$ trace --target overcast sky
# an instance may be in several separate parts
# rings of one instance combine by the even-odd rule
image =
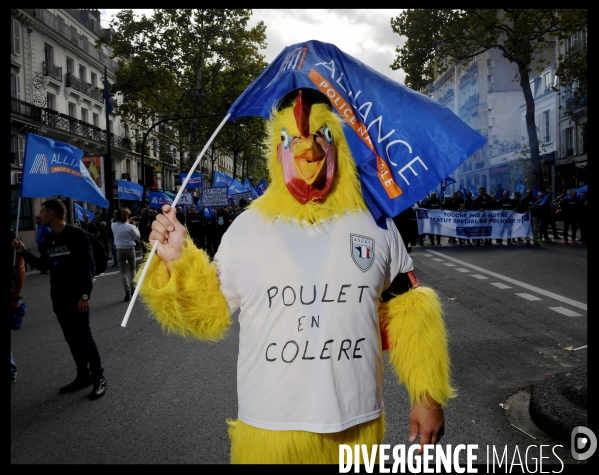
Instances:
[[[261,52],[269,63],[286,47],[296,43],[312,40],[317,40],[333,44],[346,53],[353,56],[383,74],[402,84],[406,74],[402,71],[393,71],[389,66],[395,59],[395,48],[405,40],[393,32],[390,23],[391,18],[396,17],[402,10],[380,9],[348,9],[344,10],[310,9],[287,10],[273,9],[254,9],[249,26],[253,26],[262,20],[266,26],[266,36],[267,48]],[[102,20],[110,20],[118,10],[112,9],[100,9]],[[136,10],[149,16],[153,14],[153,10]]]

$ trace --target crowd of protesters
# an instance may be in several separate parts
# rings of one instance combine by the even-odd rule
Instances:
[[[513,211],[522,214],[530,211],[532,236],[509,238],[505,241],[509,247],[517,243],[523,243],[528,246],[538,247],[542,243],[562,239],[565,244],[587,243],[588,223],[588,197],[586,191],[579,193],[573,189],[563,197],[557,210],[551,199],[545,199],[547,194],[540,191],[535,198],[531,189],[526,190],[524,198],[519,191],[511,193],[503,189],[501,197],[487,194],[486,189],[481,187],[476,198],[470,191],[464,196],[462,191],[458,191],[449,196],[442,202],[434,192],[406,211],[409,215],[411,220],[415,221],[415,209],[420,208],[435,210],[449,210],[462,212],[496,210]],[[447,236],[447,244],[458,244],[462,246],[489,246],[493,244],[492,239],[485,238],[471,239],[456,238],[452,236]],[[404,241],[410,253],[410,245],[418,244],[424,247],[427,235],[421,234],[415,238],[411,237]],[[431,246],[441,245],[441,235],[429,234],[428,241]],[[556,223],[556,219],[563,218],[563,237],[560,237]],[[398,228],[402,232],[399,222],[405,223],[405,217],[402,221],[399,216],[394,219]],[[496,239],[495,244],[503,245],[503,239]],[[413,237],[413,227],[406,232]],[[580,228],[580,238],[577,238],[577,233]],[[548,237],[551,230],[552,238]]]

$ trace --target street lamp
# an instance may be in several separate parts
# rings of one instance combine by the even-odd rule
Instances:
[[[142,141],[141,150],[141,158],[142,180],[142,185],[144,189],[142,196],[141,207],[144,208],[145,206],[145,190],[146,186],[144,160],[145,150],[145,146],[146,140],[149,134],[155,127],[161,123],[168,121],[177,120],[181,120],[198,118],[221,117],[227,114],[209,114],[207,115],[183,116],[167,117],[153,123],[144,134]]]

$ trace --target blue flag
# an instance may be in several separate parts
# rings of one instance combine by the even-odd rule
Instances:
[[[451,177],[447,176],[443,181],[440,186],[441,186],[441,196],[445,196],[445,192],[449,185],[457,183],[456,182],[456,180]]]
[[[118,192],[118,199],[142,201],[143,186],[129,181],[123,180],[117,180]]]
[[[234,179],[227,174],[218,171],[214,171],[214,180],[213,187],[229,187],[231,184],[233,180]]]
[[[554,192],[552,191],[548,193],[542,198],[540,205],[544,205],[550,198],[553,194]]]
[[[244,185],[248,191],[250,191],[252,194],[252,198],[253,200],[258,198],[259,195],[258,195],[256,191],[247,177],[246,178],[244,182]]]
[[[108,83],[105,79],[104,84],[103,96],[108,112],[110,115],[113,111],[113,104],[111,100],[111,97],[110,92],[108,87]]]
[[[473,197],[477,197],[478,195],[478,191],[471,183],[469,179],[468,177],[467,181],[468,189],[469,187]]]
[[[93,180],[81,159],[83,152],[72,145],[33,134],[27,133],[21,188],[21,197],[47,197],[55,195],[62,195],[76,200],[95,204],[102,207],[107,208],[109,203]]]
[[[233,195],[250,191],[235,178],[236,179],[233,179],[229,187],[228,192],[229,198]]]
[[[263,178],[258,184],[255,188],[256,192],[259,195],[257,196],[262,196],[266,190],[267,189],[267,185],[265,179]]]
[[[186,186],[186,189],[193,188],[201,188],[203,187],[203,183],[202,174],[198,173],[193,173]],[[188,173],[179,173],[182,184],[184,182],[187,177]],[[215,172],[215,174],[217,173],[219,172]]]
[[[533,189],[533,197],[536,199],[537,198],[539,193],[542,191],[535,187]]]
[[[314,41],[309,41],[286,47],[256,80],[246,89],[229,110],[230,120],[243,116],[259,116],[269,119],[272,110],[284,95],[299,87],[319,90],[329,98],[336,113],[347,123],[346,137],[359,172],[364,198],[375,220],[381,224],[383,218],[395,216],[413,204],[454,171],[471,155],[484,144],[485,139],[447,108],[429,98],[394,81],[340,50],[335,45]]]
[[[156,208],[160,209],[163,205],[167,204],[171,205],[174,200],[162,192],[150,192],[150,200],[149,204],[151,208]]]
[[[89,219],[92,223],[96,215],[94,213],[84,208],[76,203],[73,203],[75,214],[76,219],[80,221],[84,221],[84,215],[89,215]]]
[[[50,227],[42,225],[43,224],[37,224],[36,231],[36,243],[41,243],[45,241],[45,237],[53,231]]]
[[[522,194],[520,195],[525,195],[525,191],[526,191],[525,187],[526,186],[521,183],[521,179],[519,175],[516,185],[516,191],[518,191]]]

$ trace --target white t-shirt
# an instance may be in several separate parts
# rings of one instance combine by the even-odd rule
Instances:
[[[378,314],[379,298],[398,273],[406,273],[414,268],[392,219],[387,220],[388,231],[377,226],[370,213],[351,214],[313,226],[278,219],[270,223],[253,210],[248,210],[235,219],[223,237],[214,259],[223,293],[232,312],[240,308],[240,344],[238,360],[238,418],[248,425],[271,430],[302,430],[320,433],[336,432],[379,417],[383,408],[382,395],[383,365]]]

